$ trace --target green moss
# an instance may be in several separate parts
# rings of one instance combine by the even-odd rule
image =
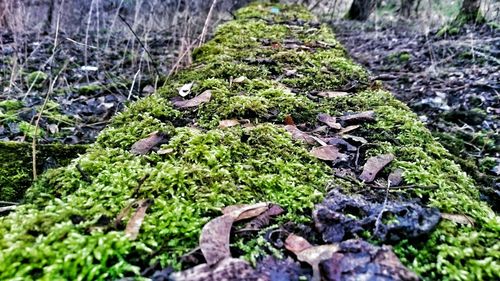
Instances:
[[[85,85],[78,88],[77,89],[78,93],[83,95],[87,95],[95,93],[101,91],[103,87],[99,84],[88,84],[90,85]]]
[[[21,101],[15,100],[3,100],[5,101],[0,101],[0,108],[5,110],[8,111],[21,109],[23,107],[23,103]]]
[[[32,180],[32,149],[30,143],[4,142],[0,142],[0,201],[18,201],[22,199],[25,191],[31,184]],[[37,145],[37,171],[39,172],[46,169],[48,164],[54,162],[60,166],[67,165],[72,158],[76,157],[78,153],[84,153],[86,146],[75,146],[55,145]]]
[[[36,71],[29,73],[26,77],[26,82],[30,88],[32,86],[36,89],[40,89],[43,87],[43,83],[48,77],[49,76],[45,73],[41,71]]]

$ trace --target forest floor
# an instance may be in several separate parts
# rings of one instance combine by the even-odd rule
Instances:
[[[425,34],[421,28],[408,22],[385,22],[376,26],[372,23],[361,23],[349,21],[334,21],[332,25],[338,38],[352,57],[358,62],[371,71],[372,80],[381,80],[390,91],[412,109],[447,149],[454,155],[457,162],[483,186],[483,197],[494,206],[499,206],[500,190],[500,78],[500,35],[497,29],[486,26],[467,26],[461,29],[450,29],[447,34],[439,30]]]
[[[58,142],[69,144],[92,143],[114,114],[120,111],[128,100],[135,100],[150,94],[164,82],[156,80],[157,73],[164,75],[169,72],[171,63],[176,57],[176,50],[167,50],[172,40],[171,36],[159,33],[150,33],[146,40],[142,40],[150,53],[145,52],[138,41],[125,36],[107,36],[91,34],[86,38],[85,34],[58,34],[58,43],[54,49],[55,35],[30,32],[15,35],[8,32],[0,32],[0,110],[0,140],[24,141],[35,133],[34,125],[43,106],[37,137],[40,143],[51,143]],[[153,64],[149,56],[154,58]]]

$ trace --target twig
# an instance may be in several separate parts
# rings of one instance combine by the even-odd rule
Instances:
[[[18,205],[19,203],[7,201],[0,201],[0,204],[5,205]]]
[[[17,205],[11,205],[13,206],[0,207],[0,213],[2,213],[14,210],[17,208]]]
[[[374,234],[378,233],[378,231],[381,220],[383,213],[385,210],[388,199],[390,183],[390,181],[388,181],[386,188],[385,198],[383,203],[382,208],[380,212],[377,217],[375,224],[375,227]]]
[[[205,37],[208,29],[208,27],[211,17],[213,10],[217,2],[217,0],[213,0],[205,21],[201,35],[200,41],[198,47],[202,47],[201,46],[204,42]]]
[[[119,14],[118,15],[118,16],[120,19],[128,28],[132,33],[134,36],[138,41],[141,46],[147,54],[150,59],[155,71],[158,76],[160,76],[160,73],[154,60],[152,56],[141,40],[135,32],[127,21]]]

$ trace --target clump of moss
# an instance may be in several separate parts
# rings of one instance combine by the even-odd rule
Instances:
[[[0,108],[5,110],[8,111],[21,109],[23,107],[23,103],[21,101],[17,100],[3,100],[5,101],[0,101]]]
[[[88,84],[90,85],[85,85],[78,88],[77,89],[78,93],[83,95],[87,95],[95,93],[101,91],[103,87],[99,84]]]
[[[47,74],[41,71],[36,71],[29,73],[26,77],[26,82],[30,88],[32,86],[34,87],[32,88],[39,89],[43,87],[43,83],[46,79],[47,81],[48,76]]]

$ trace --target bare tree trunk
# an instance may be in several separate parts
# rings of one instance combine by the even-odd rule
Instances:
[[[347,19],[363,21],[368,19],[370,15],[373,11],[375,8],[377,0],[354,0],[346,16]]]
[[[481,15],[480,10],[481,0],[463,0],[459,15],[457,17],[455,21],[459,22],[460,23],[479,23],[484,21],[484,17]]]

